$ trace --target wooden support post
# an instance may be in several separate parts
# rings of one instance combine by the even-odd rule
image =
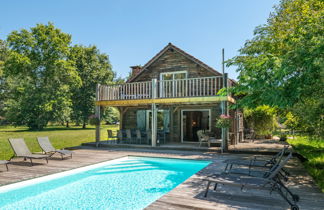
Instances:
[[[152,125],[151,123],[152,133],[152,147],[156,147],[157,143],[157,110],[156,105],[154,102],[152,105],[152,119],[151,121]]]
[[[223,151],[227,152],[228,150],[228,128],[222,128],[222,147]],[[224,100],[221,105],[222,109],[222,114],[228,115],[228,106],[227,108],[228,102]],[[227,88],[227,79],[228,75],[229,74],[225,73],[223,75],[223,87],[226,88]]]
[[[157,139],[157,111],[156,104],[154,103],[152,103],[152,108],[151,106],[152,112],[151,128],[152,138],[152,147],[156,147]],[[157,81],[156,79],[152,79],[152,97],[154,100],[157,96]]]
[[[124,109],[125,108],[121,107],[119,109],[120,118],[119,123],[119,130],[122,130],[123,128],[123,121]]]
[[[95,108],[95,115],[99,120],[99,124],[96,125],[96,139],[95,137],[96,143],[96,147],[98,147],[100,142],[100,106],[97,105]],[[96,101],[99,101],[99,92],[100,84],[97,84],[96,89]]]

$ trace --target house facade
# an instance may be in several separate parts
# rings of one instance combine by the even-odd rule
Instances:
[[[198,142],[197,131],[203,130],[210,135],[219,139],[222,138],[222,129],[215,127],[216,120],[222,113],[231,115],[232,119],[232,125],[223,137],[228,139],[228,144],[234,144],[240,140],[243,129],[241,124],[242,120],[242,114],[236,110],[229,110],[228,106],[236,101],[228,94],[218,94],[223,87],[231,87],[236,83],[232,80],[227,78],[227,74],[223,75],[209,66],[170,43],[143,66],[132,66],[132,74],[126,83],[121,85],[105,86],[98,86],[98,97],[96,102],[98,106],[112,106],[117,107],[120,112],[120,129],[137,129],[145,131],[150,130],[152,137],[152,147],[161,143],[158,133],[162,131],[164,135],[163,143],[167,142],[176,143]]]

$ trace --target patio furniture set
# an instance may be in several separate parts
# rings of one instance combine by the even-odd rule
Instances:
[[[119,130],[117,131],[117,135],[113,135],[113,131],[111,130],[107,130],[108,134],[108,138],[107,143],[128,144],[130,144],[151,145],[151,137],[152,135],[151,130],[144,131],[139,129],[122,129],[124,130]],[[161,144],[166,144],[169,133],[165,131],[161,130],[157,130],[157,141],[158,145]]]

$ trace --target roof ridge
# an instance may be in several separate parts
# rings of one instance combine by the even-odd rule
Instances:
[[[141,71],[137,74],[129,79],[128,80],[127,82],[131,82],[132,81],[145,71],[149,65],[150,65],[159,57],[166,51],[170,48],[173,48],[180,53],[189,59],[202,66],[206,69],[216,74],[221,75],[222,75],[221,73],[217,71],[213,68],[201,61],[193,56],[189,54],[183,50],[174,45],[170,42],[166,45],[166,46],[153,57],[143,66]]]

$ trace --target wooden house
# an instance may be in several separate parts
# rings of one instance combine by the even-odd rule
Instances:
[[[218,95],[219,91],[224,87],[231,87],[236,83],[232,80],[227,78],[227,74],[223,75],[209,66],[170,43],[143,66],[132,66],[132,72],[131,76],[125,84],[108,86],[102,85],[98,85],[97,102],[97,106],[110,106],[117,107],[120,112],[120,129],[129,129],[152,130],[152,147],[159,144],[158,132],[163,131],[166,135],[166,142],[182,143],[191,142],[198,142],[197,133],[198,130],[203,130],[217,138],[222,138],[222,130],[215,127],[216,120],[222,113],[232,115],[232,125],[228,133],[223,130],[223,137],[226,142],[227,136],[229,144],[234,144],[239,140],[242,129],[242,125],[240,128],[241,115],[238,111],[226,109],[231,103],[235,103],[235,99],[229,95]]]

